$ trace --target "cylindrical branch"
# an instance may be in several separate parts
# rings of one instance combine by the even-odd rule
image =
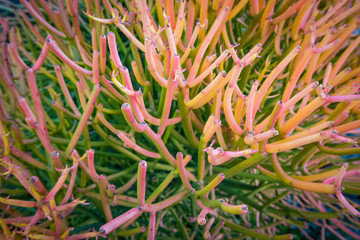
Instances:
[[[273,14],[276,1],[274,0],[270,0],[266,5],[262,16],[260,22],[259,29],[262,34],[262,36],[264,36],[266,32],[265,31],[269,24],[271,20],[270,16]]]
[[[116,77],[118,74],[119,73],[114,74],[114,70],[111,77],[112,82],[123,92],[128,96],[134,96],[138,95],[138,91],[134,91],[133,89],[130,89],[126,87],[119,82]]]
[[[145,52],[145,48],[144,44],[139,41],[124,25],[121,21],[116,21],[115,24],[128,38],[134,45],[142,51]]]
[[[325,100],[330,103],[337,102],[348,102],[359,101],[360,99],[360,95],[345,95],[341,96],[331,96],[325,97]]]
[[[76,84],[77,91],[81,107],[84,111],[86,104],[86,102],[85,95],[82,87],[80,81],[77,81]]]
[[[34,215],[30,220],[26,227],[24,228],[23,233],[24,235],[28,235],[32,226],[34,226],[39,220],[44,218],[48,218],[48,220],[52,220],[49,214],[50,214],[49,208],[48,210],[47,208],[47,213],[45,213],[44,209],[38,208]]]
[[[186,1],[181,1],[180,4],[178,12],[177,17],[176,23],[174,31],[174,39],[176,46],[180,42],[183,31],[184,30],[185,18],[186,12],[185,14]]]
[[[115,34],[113,32],[109,32],[107,36],[110,53],[110,56],[113,62],[116,67],[117,68],[121,68],[123,65],[120,59],[117,48],[116,39]]]
[[[230,159],[239,157],[253,154],[259,151],[257,150],[247,149],[239,151],[225,151],[221,148],[214,149],[210,148],[207,148],[206,150],[208,154],[208,160],[210,164],[215,165],[219,165],[224,163],[230,160]]]
[[[215,217],[211,217],[207,223],[206,224],[204,228],[204,232],[202,236],[203,236],[204,239],[211,239],[212,236],[215,236],[217,235],[215,234],[212,235],[210,232],[210,229],[215,221]]]
[[[147,110],[143,99],[142,94],[137,94],[136,97],[137,102],[139,106],[141,112],[144,117],[145,121],[146,121],[154,125],[160,126],[161,119],[153,117],[153,116],[149,114]],[[174,118],[168,119],[167,124],[168,125],[172,125],[177,123],[181,121],[181,119],[180,117],[176,117]],[[139,91],[138,93],[140,93]]]
[[[339,14],[334,17],[329,21],[325,22],[325,24],[322,24],[317,31],[318,35],[322,34],[328,30],[339,22],[350,16],[359,12],[360,8],[360,4],[356,3],[358,4],[355,4],[351,7]]]
[[[179,79],[180,80],[176,79],[181,77],[180,56],[179,55],[175,53],[173,56],[172,63],[172,69],[170,69],[170,75],[167,84],[166,94],[165,97],[164,108],[161,116],[161,120],[159,129],[158,134],[161,135],[163,134],[167,125],[168,118],[170,113],[172,102],[172,100],[176,86],[177,81],[182,81]]]
[[[294,129],[307,117],[324,104],[326,103],[326,99],[322,99],[318,97],[312,101],[307,105],[303,108],[301,109],[293,116],[281,127],[279,131],[280,135],[284,136],[286,135]]]
[[[288,150],[311,143],[316,142],[333,137],[336,133],[336,131],[334,130],[327,130],[325,131],[300,138],[295,139],[287,142],[283,142],[279,143],[275,142],[270,144],[266,144],[265,151],[269,153],[273,153],[280,152]]]
[[[211,54],[213,55],[208,55],[204,60],[199,71],[199,73],[200,75],[209,68],[209,66],[213,63],[217,56],[217,54]],[[210,71],[210,73],[214,73],[213,72],[213,71]],[[212,74],[210,75],[210,79],[211,77]]]
[[[137,81],[141,86],[145,87],[151,84],[150,83],[150,82],[145,80],[140,73],[139,68],[137,65],[136,61],[132,61],[132,69],[134,74]]]
[[[199,31],[201,27],[199,22],[198,21],[193,31],[190,39],[186,49],[183,55],[181,56],[180,63],[182,66],[186,61],[191,51],[193,50],[194,46],[193,46],[197,38]]]
[[[24,21],[26,25],[29,29],[34,35],[37,41],[43,43],[45,40],[41,35],[39,32],[39,28],[37,27],[35,28],[33,24],[32,24],[24,10],[19,10],[21,17]],[[5,40],[6,39],[2,40],[5,41]]]
[[[0,73],[5,83],[6,87],[10,89],[14,97],[18,98],[20,97],[19,93],[19,89],[17,87],[12,81],[10,77],[9,72],[4,68],[2,63],[0,63]]]
[[[230,80],[228,87],[226,89],[223,102],[223,107],[225,115],[225,117],[232,131],[238,135],[240,135],[243,133],[243,129],[241,129],[238,123],[237,123],[233,113],[231,103],[232,105],[232,96],[240,74],[243,68],[243,66],[241,62],[240,64],[236,64],[236,65],[232,74]]]
[[[146,36],[145,39],[145,48],[146,46],[145,56],[148,66],[149,70],[151,74],[158,83],[160,86],[165,87],[167,86],[167,80],[161,75],[160,74],[157,69],[157,65],[155,64],[154,55],[155,54],[153,50],[155,50],[154,47],[154,43],[150,36]]]
[[[212,73],[215,68],[219,66],[221,62],[222,62],[228,57],[230,52],[229,50],[224,50],[221,55],[209,66],[198,76],[195,78],[193,82],[189,83],[189,86],[190,88],[195,86],[203,81],[208,75]]]
[[[46,42],[51,50],[53,52],[64,62],[77,72],[78,72],[87,76],[91,76],[92,75],[92,71],[88,70],[83,68],[78,65],[67,56],[59,47],[54,40],[49,37],[46,40]]]
[[[100,38],[100,56],[99,60],[100,68],[100,73],[101,75],[105,73],[106,65],[107,54],[106,37],[105,35],[101,35]]]
[[[325,37],[322,39],[327,39],[325,43],[321,46],[325,46],[328,42],[332,40],[341,39],[340,43],[334,48],[329,49],[321,54],[318,61],[316,66],[317,68],[321,67],[325,64],[327,64],[330,62],[331,58],[337,55],[342,46],[346,46],[348,41],[351,39],[351,35],[355,30],[357,27],[356,18],[351,18],[353,19],[349,19],[348,23],[343,24],[338,27],[336,32],[334,32],[330,29],[325,32],[324,31]]]
[[[74,32],[70,25],[68,21],[67,16],[65,16],[58,10],[54,10],[53,13],[56,19],[54,20],[57,20],[53,22],[57,23],[55,22],[59,23],[56,25],[66,34],[68,38],[70,38],[74,36]],[[41,0],[43,1],[45,0]]]
[[[98,40],[96,31],[95,27],[93,27],[91,33],[91,40],[92,48],[93,52],[98,51]]]
[[[146,239],[151,240],[155,240],[156,232],[156,212],[152,212],[151,211],[150,216],[148,231],[148,238]]]
[[[360,148],[356,147],[358,148],[351,147],[347,148],[334,148],[326,147],[321,140],[318,144],[318,146],[319,150],[325,153],[327,153],[333,155],[351,155],[360,154]]]
[[[242,64],[244,67],[250,64],[258,55],[261,50],[262,44],[260,43],[258,43],[251,49],[250,50],[245,56],[240,59],[237,54],[237,51],[235,50],[236,44],[235,46],[231,45],[229,48],[230,53],[232,58],[236,64],[238,64],[242,63]]]
[[[0,203],[7,205],[21,207],[32,208],[37,207],[37,202],[35,201],[15,200],[17,199],[1,198],[0,196]]]
[[[95,85],[99,84],[99,74],[100,68],[99,63],[100,65],[99,60],[100,60],[99,57],[100,54],[99,51],[95,50],[93,53],[92,70],[92,81]]]
[[[207,132],[212,124],[215,122],[215,116],[217,115],[213,114],[211,115],[210,115],[204,126],[203,130],[203,134]]]
[[[315,83],[312,83],[301,91],[295,95],[290,99],[283,104],[283,106],[280,112],[280,121],[279,126],[282,126],[284,123],[285,116],[287,112],[291,107],[295,106],[296,103],[309,94],[315,89],[318,87],[318,82],[313,82]]]
[[[323,46],[319,48],[314,49],[315,53],[321,53],[331,48],[337,44],[342,40],[339,39],[337,39],[333,41],[328,44]]]
[[[54,164],[55,168],[59,169],[63,168],[63,165],[60,159],[60,156],[58,152],[56,151],[54,151],[50,153],[50,157],[53,164]]]
[[[71,169],[70,173],[71,175],[69,184],[64,197],[62,201],[61,202],[60,206],[68,202],[68,201],[72,195],[73,190],[74,188],[77,175],[78,167],[78,162],[81,161],[80,157],[76,150],[74,149],[71,154],[71,155],[73,159],[73,166]]]
[[[36,11],[31,5],[28,1],[24,0],[20,0],[20,1],[34,18],[40,22],[40,24],[44,26],[45,28],[59,36],[63,38],[66,38],[66,36],[65,34],[61,32],[57,29],[52,26]]]
[[[336,4],[331,6],[331,8],[328,8],[328,9],[325,15],[324,15],[313,24],[314,27],[316,28],[322,25],[332,16],[347,2],[345,1],[340,1]]]
[[[111,197],[108,193],[112,193],[112,191],[108,191],[110,186],[115,192],[115,187],[109,183],[107,179],[104,175],[100,175],[99,178],[98,184],[99,190],[99,198],[101,202],[102,207],[105,217],[105,218],[107,221],[111,221],[113,219],[112,214],[110,207],[109,200],[108,198]]]
[[[25,63],[20,56],[16,46],[13,44],[8,44],[8,50],[10,54],[15,61],[16,63],[17,61],[18,66],[20,66],[23,70],[27,70],[29,68]]]
[[[170,48],[171,54],[173,57],[176,53],[177,55],[177,50],[175,41],[171,27],[169,24],[166,24],[165,29],[168,41],[169,48]]]
[[[186,188],[192,191],[195,190],[192,187],[186,174],[183,155],[181,152],[178,152],[176,156],[177,167],[179,172],[179,177],[180,175],[181,180]]]
[[[212,98],[216,96],[217,92],[217,90],[223,88],[230,79],[230,74],[232,74],[232,69],[227,75],[225,71],[221,71],[210,84],[206,87],[197,95],[192,99],[188,101],[185,100],[185,104],[189,107],[195,109],[199,108],[210,101]]]
[[[36,131],[44,146],[48,152],[49,153],[53,152],[54,150],[49,140],[49,136],[48,134],[45,116],[43,107],[41,101],[36,79],[36,74],[30,67],[26,72],[27,77],[31,95],[35,105],[38,118],[39,124],[37,127],[35,122],[32,121],[36,121],[36,119],[33,119],[31,115],[30,118],[31,116],[30,122],[33,122],[30,126],[33,125],[33,127]]]
[[[67,87],[62,74],[60,66],[56,65],[55,67],[54,65],[55,72],[61,88],[66,100],[70,107],[72,109],[76,116],[80,117],[81,115],[80,111],[79,111],[74,102]]]
[[[142,211],[149,212],[157,212],[162,210],[180,201],[186,197],[189,193],[189,190],[186,189],[172,196],[167,199],[157,203],[153,204],[145,204],[141,209]]]
[[[85,126],[95,106],[97,98],[99,94],[101,89],[101,85],[95,85],[92,91],[83,113],[72,137],[64,153],[64,157],[67,157],[69,153],[73,150],[77,142],[80,137]]]
[[[53,197],[49,202],[51,214],[55,224],[56,231],[56,235],[59,236],[60,236],[61,232],[61,225],[58,213],[56,209],[56,203]]]
[[[7,159],[10,154],[10,147],[9,140],[5,131],[6,131],[2,123],[2,120],[0,120],[0,144],[2,145],[3,149],[3,155],[6,156]],[[5,159],[4,160],[5,162]]]
[[[323,193],[334,194],[336,191],[334,185],[320,183],[306,182],[295,179],[286,174],[282,168],[277,158],[277,157],[276,153],[272,153],[272,157],[271,158],[272,164],[277,175],[282,181],[291,186],[301,190],[312,192]]]
[[[49,193],[45,196],[44,201],[47,202],[51,199],[55,197],[56,194],[64,184],[67,177],[70,169],[68,168],[64,168],[66,169],[62,170],[62,174],[61,175],[52,189]]]
[[[303,5],[308,1],[306,0],[301,0],[299,1],[290,7],[284,12],[280,15],[273,19],[272,19],[271,23],[274,24],[280,23],[281,21],[285,20],[290,17],[294,15],[296,11],[298,11],[302,6]]]
[[[145,204],[145,200],[146,182],[146,178],[147,164],[145,161],[141,161],[138,166],[137,181],[137,200],[138,204],[140,207],[144,205]]]
[[[342,189],[341,184],[342,180],[346,173],[346,169],[347,169],[349,165],[346,162],[340,169],[335,179],[334,185],[336,193],[335,193],[340,202],[342,203],[344,207],[345,207],[353,214],[357,217],[359,217],[360,216],[360,212],[351,205],[350,204],[345,198],[342,193]]]
[[[300,51],[300,47],[298,46],[293,49],[279,64],[275,66],[275,67],[268,76],[262,84],[259,90],[257,95],[261,97],[254,99],[254,104],[253,111],[256,112],[258,111],[262,98],[261,96],[264,96],[267,91],[277,77],[285,68],[295,57]]]
[[[121,108],[122,111],[125,119],[129,126],[133,129],[138,132],[144,132],[146,128],[146,124],[147,123],[143,122],[138,123],[134,116],[133,112],[130,105],[127,103],[126,103],[122,105]]]
[[[211,125],[205,129],[204,127],[204,133],[201,137],[198,149],[198,178],[201,182],[202,181],[205,175],[205,162],[206,164],[205,157],[205,152],[204,148],[206,148],[207,144],[215,133],[217,129],[219,129],[221,125],[221,121],[222,120],[218,119],[211,124],[207,123],[207,125]],[[210,147],[212,146],[215,141],[215,140],[211,143]]]
[[[360,36],[358,36],[355,40],[350,43],[346,49],[339,58],[334,65],[331,71],[330,78],[331,79],[333,79],[344,64],[350,55],[360,43]],[[336,85],[336,84],[332,82],[329,83],[334,86]],[[357,7],[360,8],[360,4],[358,2]],[[356,8],[351,8],[354,9]]]
[[[208,213],[213,211],[212,210],[210,207],[204,207],[201,211],[197,219],[197,223],[200,225],[205,225],[206,223],[206,218],[205,218]]]
[[[315,1],[307,1],[300,9],[292,25],[293,25],[291,29],[291,36],[293,40],[297,40],[299,37],[299,30],[302,29],[305,33],[307,31],[303,28],[307,27],[304,25],[307,23],[310,16],[313,11],[313,7],[315,3]]]
[[[32,195],[37,202],[38,202],[42,201],[42,197],[33,187],[32,189],[31,185],[26,177],[25,179],[26,173],[25,175],[26,171],[21,167],[16,167],[12,161],[11,163],[8,156],[5,156],[6,161],[9,161],[8,170],[8,171],[4,173],[4,175],[9,174],[13,174],[22,186],[28,191],[30,195]]]
[[[209,183],[203,188],[195,192],[195,195],[199,196],[206,195],[213,189],[223,181],[224,178],[225,180],[225,175],[222,173],[220,173]]]
[[[357,139],[354,139],[345,137],[335,134],[331,137],[334,139],[338,141],[343,143],[347,143],[356,145],[357,143]],[[335,129],[334,131],[337,133],[337,132]]]
[[[256,92],[259,85],[259,82],[255,81],[252,86],[248,95],[248,97],[246,103],[247,107],[246,108],[246,117],[245,126],[248,131],[252,131],[253,129],[253,119],[254,121],[253,106]]]
[[[356,121],[351,122],[337,126],[334,128],[339,134],[348,132],[349,131],[354,130],[360,127],[360,120],[356,120]]]
[[[251,145],[257,142],[258,142],[262,141],[267,140],[270,138],[278,135],[278,131],[276,129],[272,129],[265,132],[256,135],[255,136],[254,131],[250,131],[249,130],[248,135],[245,136],[244,141],[246,144]]]
[[[159,158],[161,157],[160,154],[149,151],[143,148],[138,145],[133,141],[124,133],[120,131],[120,132],[117,133],[117,136],[125,143],[127,147],[129,147],[142,154],[149,157],[154,158]]]
[[[89,61],[90,55],[84,48],[81,44],[79,37],[80,36],[75,35],[75,40],[78,50],[80,54],[80,56],[85,63],[87,65],[91,67],[92,65],[92,63],[90,59]]]
[[[87,205],[90,203],[86,203],[86,200],[74,199],[72,202],[64,204],[59,204],[61,205],[56,206],[56,211],[59,212],[68,211],[74,209],[77,205],[81,204],[83,205]]]
[[[100,177],[97,173],[95,167],[94,161],[94,157],[95,151],[92,149],[88,150],[87,152],[88,166],[93,179],[99,180],[100,178]]]
[[[205,52],[210,44],[212,39],[218,30],[222,23],[224,19],[228,18],[227,17],[230,13],[230,9],[229,7],[225,7],[217,16],[214,22],[201,45],[193,63],[193,65],[188,76],[188,84],[191,85],[195,78],[197,73],[200,66],[200,64],[205,53]]]
[[[201,140],[205,145],[209,142],[211,138],[215,133],[217,129],[221,126],[221,121],[222,120],[218,119],[214,121],[213,122],[208,128],[205,129],[204,127],[204,133]]]
[[[39,131],[40,136],[38,137],[42,140],[44,140],[42,132],[40,129],[38,122],[37,122],[32,118],[28,116],[26,116],[25,119],[25,121],[30,127],[31,128]]]
[[[245,204],[237,205],[233,205],[226,203],[223,199],[221,202],[221,209],[226,212],[231,214],[235,214],[239,215],[242,214],[246,214],[248,212],[248,208]]]
[[[335,119],[334,126],[337,126],[338,125],[344,121],[349,117],[349,113],[345,112],[343,112]]]
[[[29,117],[33,122],[37,122],[37,120],[31,109],[27,103],[26,99],[22,97],[19,97],[18,100],[18,104],[23,113],[24,113],[25,117]]]
[[[130,209],[130,210],[108,222],[107,223],[100,227],[100,234],[102,234],[106,235],[110,233],[128,221],[133,217],[137,215],[141,209],[140,207],[135,207],[137,208]]]
[[[42,182],[40,181],[39,177],[35,176],[31,176],[33,177],[30,177],[30,182],[34,187],[37,192],[41,194],[45,195],[49,192],[48,191],[44,186]]]
[[[58,102],[54,100],[53,99],[52,104],[57,110],[58,110],[71,117],[74,119],[78,119],[81,117],[74,114],[70,111],[64,107]]]
[[[275,143],[280,144],[287,142],[294,141],[292,140],[298,139],[312,135],[316,134],[327,128],[332,127],[333,127],[334,122],[332,121],[327,121],[322,123],[321,123],[309,128],[305,129],[302,131],[293,135],[287,137],[287,138],[280,140]]]

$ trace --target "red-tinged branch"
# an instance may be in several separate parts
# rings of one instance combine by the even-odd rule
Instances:
[[[20,1],[30,13],[35,19],[39,21],[41,25],[42,25],[51,32],[52,32],[59,36],[63,38],[67,37],[66,36],[65,34],[61,32],[57,29],[50,25],[46,20],[42,18],[43,17],[36,12],[36,11],[31,5],[28,1],[24,0],[20,0]]]
[[[336,189],[336,195],[340,202],[353,214],[357,217],[359,217],[360,216],[360,212],[351,205],[349,203],[345,198],[342,193],[341,182],[346,173],[346,169],[348,168],[348,164],[346,162],[340,169],[335,179],[334,186]]]
[[[100,234],[102,234],[106,235],[110,233],[116,229],[129,220],[137,214],[141,209],[140,207],[136,207],[138,208],[134,208],[115,218],[104,225],[100,227]]]
[[[78,65],[67,56],[59,47],[56,43],[55,41],[48,37],[46,40],[46,45],[47,43],[49,47],[55,54],[57,56],[64,62],[68,65],[73,69],[81,74],[88,75],[86,76],[90,76],[92,75],[92,71],[88,70],[83,68]]]
[[[146,178],[147,164],[145,161],[141,161],[138,166],[137,181],[137,202],[140,207],[144,205],[145,204],[145,200],[146,182]]]
[[[179,171],[179,175],[185,187],[189,190],[193,191],[193,189],[186,175],[184,163],[183,154],[180,152],[178,152],[176,156],[177,166]]]
[[[322,193],[335,194],[336,190],[334,186],[334,185],[318,183],[300,181],[293,178],[286,174],[282,168],[277,158],[277,154],[272,152],[271,157],[271,161],[275,171],[277,175],[282,181],[291,186],[301,190],[312,192]]]
[[[83,130],[94,108],[99,94],[101,89],[101,85],[95,85],[92,91],[83,113],[81,117],[78,125],[64,153],[64,158],[66,158],[75,146],[82,133]]]

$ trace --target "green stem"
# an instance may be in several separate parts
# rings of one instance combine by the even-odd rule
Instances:
[[[170,209],[171,212],[176,222],[183,237],[183,239],[187,239],[189,240],[190,238],[188,234],[184,225],[176,213],[174,209]]]
[[[247,159],[238,164],[224,172],[225,176],[228,178],[232,177],[233,176],[246,169],[259,164],[268,158],[266,157],[265,157],[260,153],[256,153]]]
[[[199,144],[199,140],[196,137],[191,124],[191,120],[189,117],[190,115],[188,107],[185,104],[184,96],[182,92],[179,92],[178,98],[178,102],[180,113],[181,119],[182,117],[181,123],[184,133],[186,137],[190,143],[194,148],[198,148]]]
[[[146,200],[146,203],[151,203],[161,194],[170,183],[177,174],[176,175],[175,170],[172,170],[162,182],[152,193]]]
[[[333,148],[326,147],[323,143],[319,142],[317,146],[318,147],[320,151],[333,155],[351,155],[360,154],[360,148],[358,147],[349,148],[345,148],[341,149]]]

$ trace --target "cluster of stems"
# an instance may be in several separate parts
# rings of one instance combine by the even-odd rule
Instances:
[[[106,237],[112,239],[142,237],[150,240],[168,237],[186,239],[252,238],[257,239],[292,239],[293,235],[315,239],[305,221],[314,223],[324,240],[328,234],[344,240],[344,235],[359,239],[359,203],[354,196],[359,195],[360,150],[356,136],[360,135],[360,66],[359,51],[360,37],[353,32],[359,28],[360,2],[345,0],[332,2],[324,1],[201,0],[177,1],[147,0],[127,0],[120,3],[113,0],[62,0],[58,1],[22,0],[17,4],[3,0],[0,9],[5,12],[16,8],[15,12],[0,20],[1,57],[0,62],[0,234],[9,239],[84,239]]]

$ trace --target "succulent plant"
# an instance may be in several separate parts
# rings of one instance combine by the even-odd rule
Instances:
[[[271,0],[191,0],[187,1],[147,0],[84,0],[22,0],[18,3],[2,0],[0,26],[1,55],[0,60],[0,215],[0,239],[85,239],[102,237],[112,239],[308,239],[359,239],[360,149],[357,145],[360,125],[359,1]]]

